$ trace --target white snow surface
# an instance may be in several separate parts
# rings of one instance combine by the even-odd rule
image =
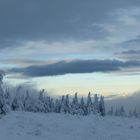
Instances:
[[[102,117],[93,115],[87,116],[75,116],[66,114],[60,114],[50,113],[46,114],[42,113],[38,113],[22,112],[18,111],[16,112],[12,112],[0,118],[0,140],[140,140],[140,119],[131,118],[111,117]]]

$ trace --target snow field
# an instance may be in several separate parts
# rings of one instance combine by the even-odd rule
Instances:
[[[6,115],[7,116],[2,116],[0,120],[0,140],[139,140],[140,138],[140,123],[139,119],[132,118],[112,117],[103,117],[91,115],[89,116],[80,116],[74,115],[76,116],[65,114],[60,114],[52,113],[46,114],[42,113],[38,113],[22,112],[18,111],[16,112],[12,112]]]

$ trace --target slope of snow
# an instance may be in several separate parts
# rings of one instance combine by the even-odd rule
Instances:
[[[19,112],[12,112],[5,116],[2,116],[0,120],[0,140],[140,140],[140,120],[138,119],[123,118],[115,117],[101,117],[90,115],[92,116],[76,116],[60,114],[47,114],[39,113]]]

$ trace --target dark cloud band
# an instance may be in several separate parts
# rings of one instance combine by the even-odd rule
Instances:
[[[102,72],[109,72],[118,71],[124,68],[135,68],[140,67],[140,62],[138,61],[127,61],[125,62],[117,60],[78,60],[74,61],[69,61],[71,62],[64,61],[60,61],[56,63],[52,64],[38,66],[36,65],[23,68],[14,68],[9,71],[15,73],[20,73],[23,75],[31,77],[49,76],[53,76],[60,75],[68,74],[85,73]]]
[[[140,50],[127,50],[129,51],[124,51],[119,53],[115,53],[115,55],[119,58],[129,60],[140,60]]]
[[[16,41],[25,40],[34,40],[39,39],[39,40],[43,39],[52,40],[67,38],[71,38],[75,39],[76,38],[80,39],[91,38],[95,37],[100,36],[97,27],[92,26],[93,31],[88,27],[94,23],[102,23],[106,18],[107,20],[106,14],[115,9],[125,6],[140,5],[140,1],[136,0],[127,0],[127,2],[120,0],[114,1],[110,0],[106,1],[92,0],[87,0],[85,3],[85,0],[70,0],[72,1],[64,0],[55,1],[49,0],[40,0],[42,1],[34,0],[26,1],[12,0],[14,1],[6,0],[0,0],[0,49],[10,45],[10,47],[12,42],[14,47]]]

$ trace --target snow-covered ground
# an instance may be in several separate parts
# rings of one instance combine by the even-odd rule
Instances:
[[[138,119],[126,118],[112,117],[108,117],[90,116],[76,116],[60,114],[47,114],[39,113],[19,112],[12,112],[5,116],[2,116],[0,120],[0,140],[140,140],[140,120]]]

